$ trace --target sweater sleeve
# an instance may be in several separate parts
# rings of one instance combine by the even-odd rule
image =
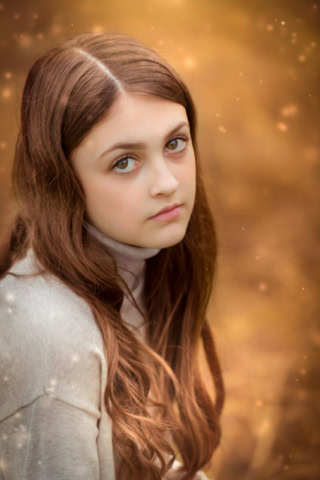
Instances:
[[[111,422],[106,417],[103,401],[103,394],[107,372],[101,336],[88,305],[62,286],[54,282],[48,282],[41,278],[26,279],[13,277],[8,277],[0,282],[0,479],[13,480],[96,480],[114,478]]]
[[[97,420],[95,416],[72,405],[46,395],[41,395],[30,404],[20,409],[16,413],[0,423],[1,466],[5,478],[16,480],[41,480],[45,479],[74,480],[99,480],[99,465],[96,442],[98,433]]]

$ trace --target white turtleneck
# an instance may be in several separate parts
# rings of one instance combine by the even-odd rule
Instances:
[[[119,273],[126,282],[135,300],[142,311],[145,311],[142,300],[142,296],[145,274],[145,260],[154,256],[160,251],[160,248],[151,248],[135,246],[120,242],[102,233],[90,224],[86,223],[85,226],[88,232],[94,236],[111,250],[116,260]],[[141,341],[145,342],[145,325],[143,325],[143,319],[137,309],[133,307],[132,303],[128,297],[124,295],[124,300],[121,309],[121,315],[127,325],[136,335]]]
[[[104,394],[107,378],[107,368],[102,338],[89,305],[62,282],[49,273],[29,278],[10,275],[10,273],[27,274],[37,271],[37,266],[32,249],[29,249],[25,258],[15,263],[0,283],[0,480],[114,480],[117,466],[117,456],[113,449],[111,421],[105,409]],[[111,250],[116,260],[119,271],[130,288],[139,307],[144,311],[141,299],[145,269],[145,260],[157,254],[161,249],[132,246],[122,243],[105,235],[90,224],[86,224],[87,230]],[[143,320],[139,312],[125,295],[120,315],[141,340],[145,340]],[[179,478],[172,469],[166,478]],[[207,478],[200,471],[195,478]],[[174,468],[180,464],[175,461]]]

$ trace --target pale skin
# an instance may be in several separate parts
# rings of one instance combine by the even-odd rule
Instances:
[[[84,191],[86,199],[86,212],[89,222],[102,232],[118,241],[135,246],[154,248],[165,248],[178,243],[183,239],[193,210],[196,190],[196,170],[195,157],[185,108],[179,104],[149,95],[122,93],[117,99],[107,117],[95,125],[71,156],[71,162]],[[174,203],[182,204],[180,216],[165,222],[158,222],[150,218],[163,208]],[[144,147],[117,148],[107,152],[117,142],[126,143],[142,143]],[[173,133],[168,133],[180,124],[179,129]],[[187,140],[175,138],[181,136],[187,136]]]

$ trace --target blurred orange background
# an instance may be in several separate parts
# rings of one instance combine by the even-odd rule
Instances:
[[[0,228],[4,228],[6,215],[11,205],[10,171],[19,120],[19,102],[26,73],[38,55],[69,35],[86,31],[128,33],[153,47],[176,68],[191,90],[197,107],[199,123],[198,139],[208,192],[217,227],[219,240],[219,257],[216,281],[210,304],[209,313],[225,378],[227,397],[223,418],[223,438],[214,458],[212,470],[206,472],[213,480],[320,479],[320,383],[319,366],[320,328],[319,316],[320,270],[319,239],[320,233],[319,200],[320,196],[319,83],[320,1],[298,0],[283,1],[189,0],[76,0],[49,2],[0,0]],[[202,358],[204,375],[208,370]]]

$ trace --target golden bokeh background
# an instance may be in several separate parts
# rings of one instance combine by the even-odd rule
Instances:
[[[131,34],[154,48],[175,67],[189,87],[196,103],[199,120],[199,146],[212,209],[215,216],[219,239],[219,259],[216,280],[209,311],[225,378],[227,397],[223,418],[223,438],[214,458],[212,470],[206,472],[213,480],[320,479],[320,386],[319,363],[320,334],[319,279],[320,275],[319,242],[320,231],[319,202],[320,195],[319,84],[320,4],[318,0],[267,1],[263,0],[74,0],[53,2],[0,0],[0,183],[0,228],[4,227],[6,214],[11,204],[10,170],[19,120],[19,101],[26,73],[39,54],[69,35],[86,31],[107,31]]]

